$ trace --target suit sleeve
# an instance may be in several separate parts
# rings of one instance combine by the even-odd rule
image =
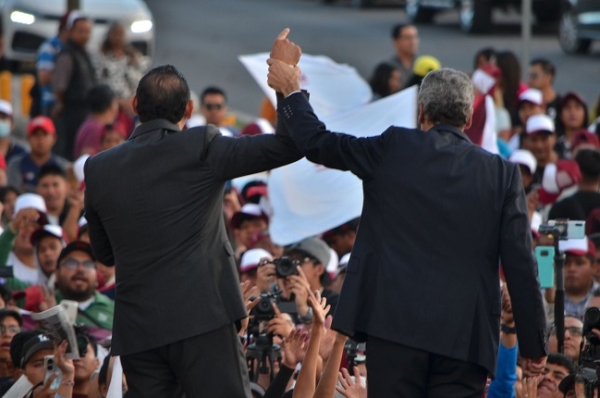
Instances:
[[[85,216],[88,223],[88,227],[90,238],[90,242],[94,253],[99,262],[107,266],[114,266],[114,256],[112,246],[102,222],[93,205],[93,191],[89,189],[91,184],[88,184],[85,196]],[[89,159],[85,165],[85,172],[86,176],[90,176],[89,169]]]
[[[314,113],[312,108],[305,96],[296,93],[291,95],[283,100],[278,108],[278,119],[282,119],[299,148],[310,161],[331,168],[352,172],[363,180],[368,180],[375,172],[384,153],[385,144],[393,133],[393,128],[389,128],[386,132],[378,136],[358,138],[347,134],[330,132]]]
[[[296,146],[283,122],[278,118],[275,134],[263,134],[255,136],[244,136],[237,138],[225,137],[220,134],[215,126],[207,125],[207,137],[208,143],[206,152],[203,156],[205,161],[209,164],[213,172],[222,180],[227,180],[242,176],[270,170],[295,162],[303,156]]]
[[[510,164],[511,181],[505,199],[500,230],[500,251],[501,261],[510,294],[521,355],[526,358],[540,358],[547,355],[545,338],[546,322],[544,309],[539,282],[537,276],[537,267],[532,252],[532,239],[525,193],[522,187],[521,177],[516,165]]]

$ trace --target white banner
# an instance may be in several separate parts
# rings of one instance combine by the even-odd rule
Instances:
[[[354,174],[326,168],[307,161],[305,158],[295,163],[272,171],[269,180],[269,197],[274,213],[270,223],[270,231],[273,241],[282,245],[288,245],[307,237],[317,235],[359,216],[361,212],[363,197],[361,181]],[[359,107],[351,111],[323,117],[322,120],[331,131],[342,132],[359,137],[366,137],[380,134],[392,125],[412,128],[416,126],[417,109],[416,104],[417,86],[393,95]],[[310,92],[310,102],[313,103],[313,88]]]
[[[303,54],[298,65],[302,71],[301,83],[302,87],[310,92],[311,103],[316,114],[320,117],[335,114],[353,109],[370,101],[372,97],[372,92],[369,85],[357,72],[353,67],[336,63],[328,57]],[[266,62],[269,57],[269,53],[259,53],[261,54],[238,56],[240,60],[272,103],[276,108],[276,99],[275,92],[267,84],[268,66]]]

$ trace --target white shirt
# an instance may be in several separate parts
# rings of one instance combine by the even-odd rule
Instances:
[[[14,277],[22,281],[30,284],[34,284],[38,283],[39,272],[37,267],[32,268],[26,265],[20,261],[13,251],[11,251],[7,261],[7,265],[13,267],[13,271]]]

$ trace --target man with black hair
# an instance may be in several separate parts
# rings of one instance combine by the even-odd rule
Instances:
[[[419,46],[419,40],[417,28],[413,25],[407,24],[398,24],[393,27],[391,33],[392,43],[397,53],[388,61],[399,69],[400,73],[400,81],[401,87],[404,87],[411,79],[414,73],[413,70],[414,64]]]
[[[277,134],[226,138],[211,124],[181,131],[194,110],[187,81],[172,65],[153,68],[139,82],[132,106],[142,123],[126,142],[115,148],[98,154],[88,160],[85,167],[86,183],[85,207],[91,241],[99,261],[108,266],[118,264],[116,305],[111,354],[120,355],[132,397],[156,397],[175,396],[180,388],[188,397],[213,396],[250,397],[250,392],[245,357],[237,334],[236,323],[247,316],[238,281],[237,269],[222,217],[223,192],[226,180],[272,169],[297,161],[301,156],[286,130],[279,126]],[[162,225],[158,230],[150,225]]]
[[[322,238],[337,254],[340,258],[346,254],[350,253],[356,239],[360,218],[358,217],[332,229],[323,233]]]
[[[46,205],[48,222],[54,225],[62,225],[68,215],[70,208],[67,202],[67,198],[69,190],[66,173],[61,167],[53,164],[49,164],[42,167],[39,172],[36,193],[43,197]]]
[[[537,392],[537,398],[560,398],[563,396],[558,387],[561,381],[570,374],[575,372],[575,366],[572,360],[568,357],[564,355],[556,353],[548,355],[546,366],[544,370],[542,380],[539,382]]]
[[[75,144],[74,158],[78,158],[84,154],[94,155],[102,150],[102,137],[108,125],[113,130],[118,131],[125,138],[125,130],[120,124],[115,123],[119,110],[118,99],[115,92],[107,85],[96,85],[88,92],[88,101],[90,109],[90,114],[85,122],[82,124],[77,133]]]
[[[212,124],[218,127],[221,134],[228,136],[237,136],[238,134],[237,130],[231,126],[225,125],[227,113],[227,100],[225,92],[221,89],[217,87],[207,87],[202,93],[200,98],[201,104],[201,112],[206,120],[206,124]]]
[[[559,105],[561,98],[556,92],[553,87],[556,73],[556,67],[547,59],[538,58],[531,61],[530,64],[528,79],[528,85],[532,88],[540,90],[543,96],[543,100],[546,106],[546,114],[552,118],[555,123],[558,121]]]
[[[558,202],[552,206],[549,215],[549,219],[553,220],[557,219],[586,220],[593,210],[600,207],[600,151],[596,149],[582,149],[575,155],[575,160],[581,170],[582,179],[578,184],[578,191],[572,195]]]
[[[7,174],[8,184],[17,188],[22,192],[35,192],[38,180],[40,169],[46,165],[55,165],[59,167],[64,171],[70,163],[65,159],[51,152],[57,140],[55,126],[51,119],[45,116],[38,116],[30,121],[27,128],[27,140],[31,149],[29,153],[25,153],[14,157],[8,162]]]
[[[86,47],[91,35],[93,21],[75,10],[69,14],[66,25],[69,32],[69,39],[64,48],[57,57],[53,75],[52,82],[57,102],[52,114],[56,121],[58,128],[58,139],[55,149],[56,153],[72,161],[76,133],[89,112],[88,93],[96,81],[95,71],[89,54]]]

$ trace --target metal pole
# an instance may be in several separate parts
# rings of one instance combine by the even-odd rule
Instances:
[[[68,11],[81,9],[80,8],[80,0],[67,0],[67,9]]]
[[[521,24],[522,46],[522,73],[526,75],[531,57],[531,38],[532,4],[532,0],[522,0],[522,8],[521,12],[522,16]]]

